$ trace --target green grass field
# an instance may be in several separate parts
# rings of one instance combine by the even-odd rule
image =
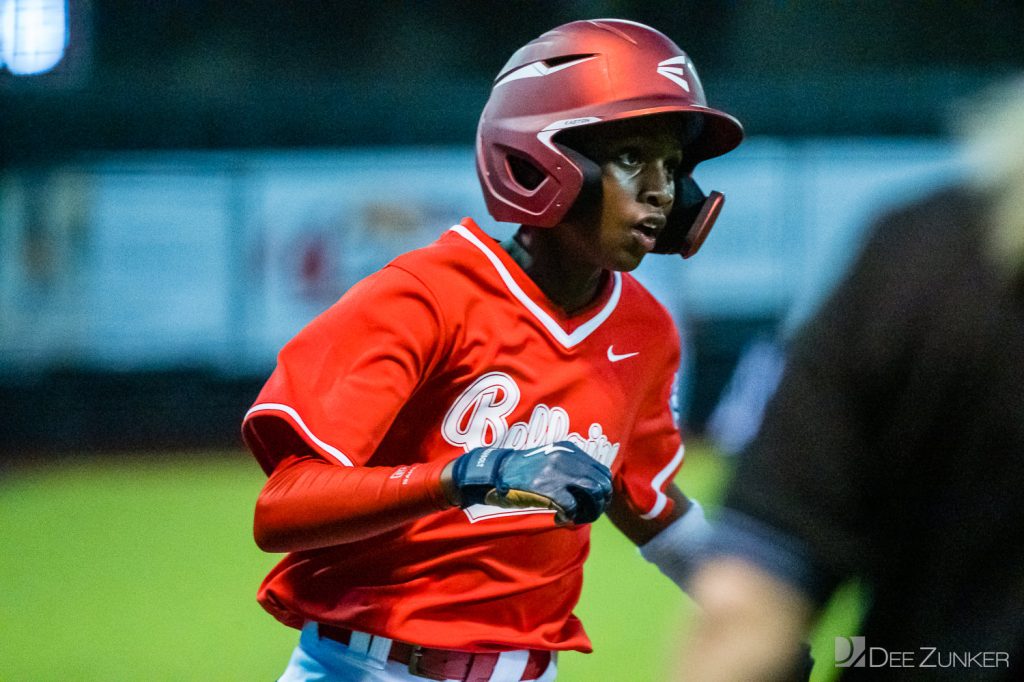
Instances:
[[[282,670],[298,635],[267,616],[254,601],[257,584],[277,558],[258,551],[251,539],[251,509],[263,478],[256,464],[240,451],[199,454],[160,454],[56,460],[47,464],[8,469],[0,480],[0,537],[6,545],[0,565],[0,681],[9,682],[120,680],[174,681],[201,680],[273,680]],[[594,655],[568,654],[560,657],[560,682],[660,681],[694,610],[689,600],[638,555],[635,548],[604,519],[596,523],[583,597],[577,611],[595,643]],[[855,634],[857,595],[843,593],[821,622],[813,641],[817,680],[831,680],[833,636]],[[684,490],[714,509],[729,466],[710,452],[692,446],[680,480]]]

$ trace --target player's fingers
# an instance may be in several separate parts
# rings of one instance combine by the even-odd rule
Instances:
[[[593,478],[582,478],[566,486],[566,494],[574,500],[572,505],[562,505],[567,509],[571,508],[573,521],[578,524],[593,523],[604,513],[612,497],[612,485],[610,480],[604,477],[597,477]]]
[[[609,502],[612,494],[610,482],[602,477],[592,479],[584,477],[565,485],[545,485],[542,491],[533,492],[517,491],[525,495],[534,496],[525,500],[539,497],[549,501],[548,506],[530,501],[529,506],[543,506],[558,510],[563,523],[571,522],[577,524],[593,522],[601,515]]]
[[[610,500],[610,494],[606,494],[602,488],[591,489],[578,485],[569,487],[569,491],[576,500],[574,518],[574,522],[579,524],[592,523],[598,519],[606,508]]]
[[[510,489],[505,496],[506,500],[516,507],[530,507],[557,508],[558,506],[554,501],[547,497],[533,492],[515,489]]]
[[[492,489],[485,495],[485,503],[505,508],[535,508],[555,509],[559,506],[550,498],[540,494],[524,490],[512,489],[503,494],[496,489]]]
[[[496,489],[491,489],[485,497],[485,503],[504,508],[535,508],[550,509],[556,512],[555,519],[557,524],[562,525],[569,522],[570,516],[562,507],[549,497],[528,491],[516,489],[511,489],[503,495]]]

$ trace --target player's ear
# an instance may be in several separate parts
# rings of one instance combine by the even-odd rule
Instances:
[[[689,173],[676,177],[674,203],[665,228],[658,237],[653,252],[661,254],[679,253],[683,258],[692,257],[700,248],[718,217],[724,202],[724,194],[713,190],[709,195],[705,195]]]

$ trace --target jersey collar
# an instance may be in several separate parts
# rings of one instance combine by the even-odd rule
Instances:
[[[594,304],[571,316],[567,315],[550,302],[540,289],[508,254],[470,218],[464,218],[461,223],[453,226],[449,230],[471,244],[486,257],[511,295],[521,303],[563,347],[572,348],[596,331],[615,309],[621,296],[622,274],[614,271]]]

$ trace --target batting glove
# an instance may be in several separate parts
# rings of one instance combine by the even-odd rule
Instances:
[[[592,523],[601,515],[610,501],[612,490],[611,472],[608,468],[588,455],[571,441],[560,442],[526,450],[499,448],[476,448],[455,460],[452,472],[453,482],[460,492],[462,508],[477,504],[488,504],[510,508],[548,508],[556,511],[556,523]]]

